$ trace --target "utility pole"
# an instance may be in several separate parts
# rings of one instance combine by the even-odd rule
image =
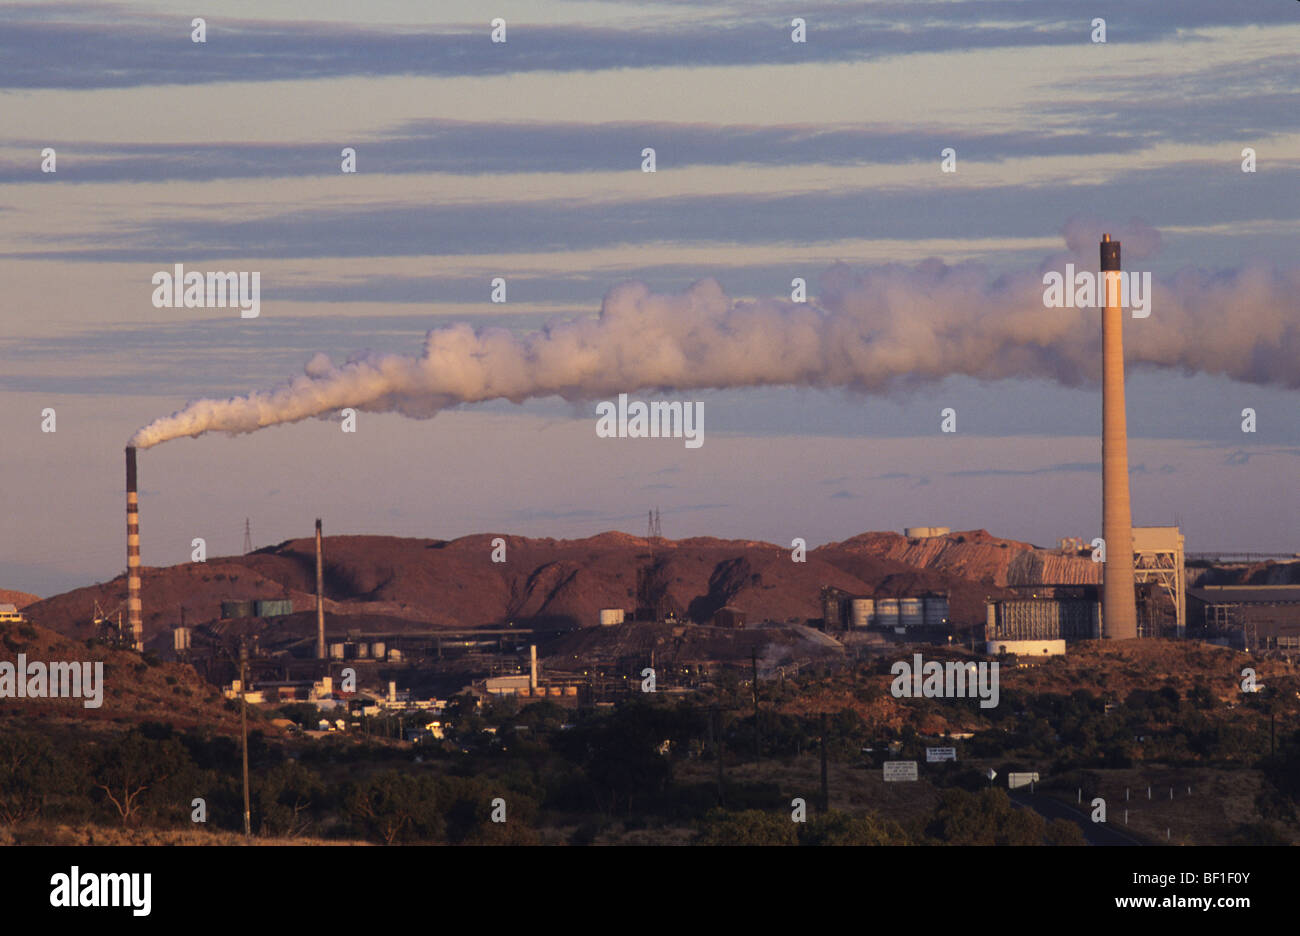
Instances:
[[[724,781],[724,771],[723,762],[724,752],[722,715],[715,704],[712,712],[715,729],[715,752],[717,763],[717,781],[719,806],[725,806]]]
[[[245,639],[241,638],[240,647],[240,669],[242,768],[244,817],[244,831],[246,843],[251,839],[251,818],[249,790],[248,740],[246,715],[247,693],[248,689],[246,681],[247,647]]]
[[[820,722],[821,737],[820,742],[821,797],[821,812],[826,813],[829,808],[829,797],[826,736],[827,732],[827,722],[826,713],[822,712]]]
[[[761,759],[761,740],[759,720],[758,674],[756,648],[752,650],[752,688],[754,711],[754,731],[755,759],[756,765]]]
[[[252,552],[251,529],[251,518],[246,518],[244,535],[243,552],[246,555]]]

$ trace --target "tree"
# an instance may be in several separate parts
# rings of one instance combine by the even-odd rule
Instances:
[[[812,817],[806,824],[800,824],[798,835],[800,845],[896,845],[911,844],[907,834],[896,823],[870,815],[855,815],[839,811],[832,811]]]
[[[993,788],[974,794],[957,789],[950,789],[944,792],[942,799],[926,829],[927,835],[940,842],[959,845],[1041,845],[1046,833],[1045,822],[1041,816],[1029,809],[1015,807],[1004,790]]]
[[[1082,831],[1077,824],[1064,819],[1057,818],[1047,823],[1046,832],[1046,840],[1049,845],[1086,845],[1087,841]]]
[[[324,793],[324,785],[315,773],[295,761],[285,761],[273,767],[254,782],[254,819],[261,835],[292,837],[303,834],[310,826],[313,803]]]
[[[10,731],[0,733],[0,823],[14,824],[39,816],[52,793],[67,786],[66,765],[46,738],[40,735]]]
[[[93,784],[114,807],[124,826],[138,819],[147,800],[145,795],[161,786],[164,782],[193,767],[185,751],[176,739],[152,740],[138,730],[132,730],[114,741],[100,751],[93,772]]]
[[[796,824],[785,811],[774,813],[761,810],[748,810],[732,812],[716,808],[705,815],[695,843],[703,845],[793,845],[797,843]]]
[[[431,778],[389,770],[350,787],[344,798],[344,811],[367,837],[376,838],[391,846],[394,842],[435,839],[443,833],[443,821],[437,810],[437,788]]]
[[[662,793],[671,782],[673,762],[688,740],[697,735],[702,721],[697,711],[636,700],[621,705],[613,713],[588,720],[562,737],[561,743],[568,756],[582,765],[592,786],[599,808],[610,813],[620,810],[630,813],[634,804],[643,798]]]

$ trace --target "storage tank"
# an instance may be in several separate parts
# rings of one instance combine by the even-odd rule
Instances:
[[[892,598],[877,599],[875,603],[876,622],[879,627],[892,628],[898,626],[900,614],[899,600]]]
[[[874,600],[869,598],[853,598],[850,602],[850,626],[855,629],[870,627],[874,613]]]
[[[613,608],[611,609],[601,609],[599,613],[599,622],[601,626],[612,626],[624,623],[624,610],[620,608]]]
[[[840,595],[830,590],[824,590],[822,598],[823,604],[823,614],[824,626],[829,629],[841,627],[843,620],[843,610]]]
[[[336,642],[329,645],[330,659],[343,660],[344,658],[345,647],[344,643]]]
[[[553,696],[557,697],[562,695],[562,687],[558,686],[547,687],[547,692],[549,696]]]
[[[567,696],[573,697],[578,695],[578,686],[565,686],[564,689],[564,695]]]
[[[377,641],[371,644],[371,652],[374,659],[382,661],[386,658],[387,654],[386,644],[381,641]]]
[[[370,655],[370,645],[365,642],[358,642],[356,645],[356,659],[368,659]]]
[[[941,628],[947,625],[949,618],[949,600],[947,595],[939,594],[932,594],[924,597],[924,623],[927,628]]]
[[[396,648],[390,648],[388,651],[388,660],[391,662],[402,662],[402,654],[400,650]]]
[[[191,630],[187,627],[178,627],[173,631],[174,637],[174,650],[178,652],[191,649]]]
[[[253,616],[265,618],[289,615],[293,613],[293,604],[291,600],[255,600],[253,604]]]
[[[919,628],[924,624],[923,607],[923,600],[919,598],[901,598],[899,602],[899,624],[905,628]]]
[[[221,615],[222,619],[240,618],[250,617],[254,616],[253,612],[254,602],[250,600],[228,600],[221,602]]]

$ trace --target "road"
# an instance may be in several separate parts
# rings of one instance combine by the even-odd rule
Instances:
[[[1109,823],[1095,823],[1091,821],[1090,814],[1062,803],[1056,799],[1022,790],[1007,791],[1015,805],[1035,810],[1047,820],[1064,819],[1078,825],[1089,845],[1112,845],[1133,846],[1143,844],[1120,828]]]

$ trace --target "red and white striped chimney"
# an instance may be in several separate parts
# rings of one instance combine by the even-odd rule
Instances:
[[[127,605],[128,619],[133,647],[138,651],[143,651],[143,632],[141,590],[139,524],[136,448],[128,446],[125,450],[126,459],[127,541],[127,584],[128,590]]]

